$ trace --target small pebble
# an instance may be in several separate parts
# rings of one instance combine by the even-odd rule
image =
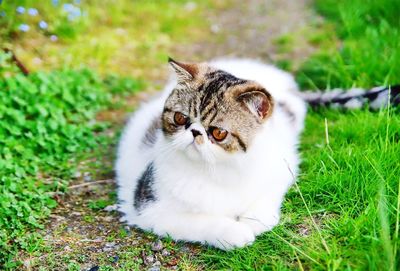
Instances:
[[[107,242],[106,244],[105,242],[105,247],[103,248],[103,252],[109,252],[117,249],[120,247],[115,243],[117,242]]]
[[[189,253],[190,252],[190,248],[188,246],[184,245],[185,246],[181,247],[180,251],[184,253]]]
[[[104,246],[109,247],[114,247],[116,244],[116,242],[108,242],[104,244],[106,245]]]
[[[154,256],[153,255],[149,255],[145,257],[145,263],[150,264],[154,262]]]
[[[164,256],[169,256],[171,254],[167,249],[163,249],[161,255]]]
[[[72,251],[71,247],[67,245],[67,246],[64,247],[64,251],[68,252]]]
[[[101,224],[100,223],[97,227],[98,230],[103,231],[104,231],[105,227],[105,226]]]
[[[79,171],[77,171],[75,172],[73,177],[76,178],[80,178],[82,175],[83,174]]]
[[[104,216],[106,217],[102,217],[102,220],[106,222],[111,222],[115,219],[111,216]]]
[[[157,252],[162,250],[163,249],[163,245],[161,240],[158,240],[151,245],[151,250]]]
[[[112,205],[110,205],[105,207],[104,210],[105,211],[109,212],[114,211],[116,211],[118,209],[118,205],[116,204]]]
[[[85,177],[84,175],[84,180],[85,182],[89,182],[92,181],[92,177],[90,175],[86,175]]]

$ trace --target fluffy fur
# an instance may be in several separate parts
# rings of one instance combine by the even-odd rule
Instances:
[[[162,130],[157,128],[157,123],[162,115],[166,100],[177,85],[176,79],[169,83],[160,97],[142,106],[131,118],[124,132],[119,145],[116,166],[118,186],[119,209],[123,214],[123,220],[130,225],[134,225],[162,236],[168,235],[175,239],[205,243],[224,249],[241,247],[254,241],[256,236],[273,228],[279,221],[281,204],[285,194],[291,185],[298,170],[299,156],[297,151],[298,137],[303,127],[303,122],[306,111],[305,103],[296,94],[297,86],[291,75],[274,67],[248,60],[221,60],[212,62],[210,66],[227,72],[239,78],[256,81],[272,95],[275,106],[269,117],[256,131],[247,149],[230,153],[211,143],[205,138],[210,158],[200,159],[196,150],[182,151],[182,147],[193,142],[193,136],[189,131],[177,141],[171,141]],[[198,120],[191,125],[204,133],[201,121]],[[137,202],[138,197],[144,199],[142,203]]]
[[[306,111],[306,101],[312,105],[343,104],[350,107],[353,99],[378,98],[375,103],[386,104],[382,90],[363,91],[346,95],[341,92],[334,94],[300,94],[296,83],[291,75],[275,67],[250,60],[233,59],[215,61],[208,64],[189,65],[170,61],[177,75],[166,87],[161,96],[144,105],[131,117],[119,144],[116,168],[118,187],[119,209],[123,215],[122,220],[162,236],[170,235],[173,239],[205,243],[225,250],[244,246],[253,242],[256,236],[271,229],[279,222],[281,205],[285,194],[294,181],[299,167],[299,154],[297,149]],[[210,132],[214,125],[228,130],[229,134],[221,143],[211,139]],[[175,112],[183,112],[190,120],[183,128],[173,122]],[[393,93],[398,94],[397,87]]]

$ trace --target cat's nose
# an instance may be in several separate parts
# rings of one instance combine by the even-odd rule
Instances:
[[[200,135],[201,137],[201,132],[197,131],[199,130],[191,129],[191,131],[193,135],[194,139],[195,138]]]

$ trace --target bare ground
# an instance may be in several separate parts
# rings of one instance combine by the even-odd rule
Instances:
[[[165,239],[160,240],[155,236],[125,226],[118,221],[120,215],[113,209],[115,201],[115,185],[112,172],[112,163],[115,146],[110,146],[110,150],[105,150],[104,157],[99,157],[83,162],[68,192],[55,195],[60,205],[53,212],[45,229],[40,233],[44,235],[45,244],[49,248],[39,256],[22,255],[26,270],[85,270],[96,271],[103,267],[127,270],[199,270],[204,268],[193,260],[201,250],[200,246],[173,242]],[[311,31],[310,23],[320,20],[311,10],[306,0],[293,1],[289,0],[253,0],[245,1],[232,0],[223,2],[218,10],[210,10],[207,17],[210,27],[210,36],[205,40],[196,44],[181,44],[176,46],[171,54],[179,60],[186,61],[203,61],[214,57],[229,56],[238,56],[256,58],[273,63],[288,59],[293,62],[293,71],[313,51],[313,47],[309,45],[303,36],[305,31]],[[127,116],[127,112],[105,112],[99,116],[117,123],[115,130],[119,129]],[[145,98],[146,95],[132,98],[132,105]],[[161,73],[166,77],[166,67],[160,67]]]

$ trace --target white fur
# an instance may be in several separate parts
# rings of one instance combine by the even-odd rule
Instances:
[[[252,243],[257,235],[273,228],[279,221],[281,205],[285,194],[294,181],[291,171],[296,175],[298,170],[299,160],[297,146],[306,111],[305,103],[296,94],[298,87],[291,75],[274,67],[250,60],[230,59],[211,62],[212,66],[226,71],[240,78],[257,81],[271,93],[276,103],[284,102],[295,115],[295,122],[278,105],[257,134],[246,153],[227,154],[222,148],[210,143],[205,136],[205,143],[200,146],[193,143],[193,138],[189,131],[179,133],[172,141],[164,137],[161,132],[153,148],[143,145],[142,140],[147,129],[154,118],[160,116],[165,101],[175,85],[174,81],[169,83],[160,97],[142,106],[131,118],[123,134],[118,150],[118,159],[116,163],[116,169],[118,185],[119,209],[124,215],[122,219],[128,223],[163,236],[170,235],[173,239],[206,243],[224,249],[239,247]],[[149,203],[138,213],[133,206],[134,194],[138,179],[152,160],[155,168],[155,181],[153,185],[156,200]],[[198,130],[204,129],[198,121],[194,124]]]

